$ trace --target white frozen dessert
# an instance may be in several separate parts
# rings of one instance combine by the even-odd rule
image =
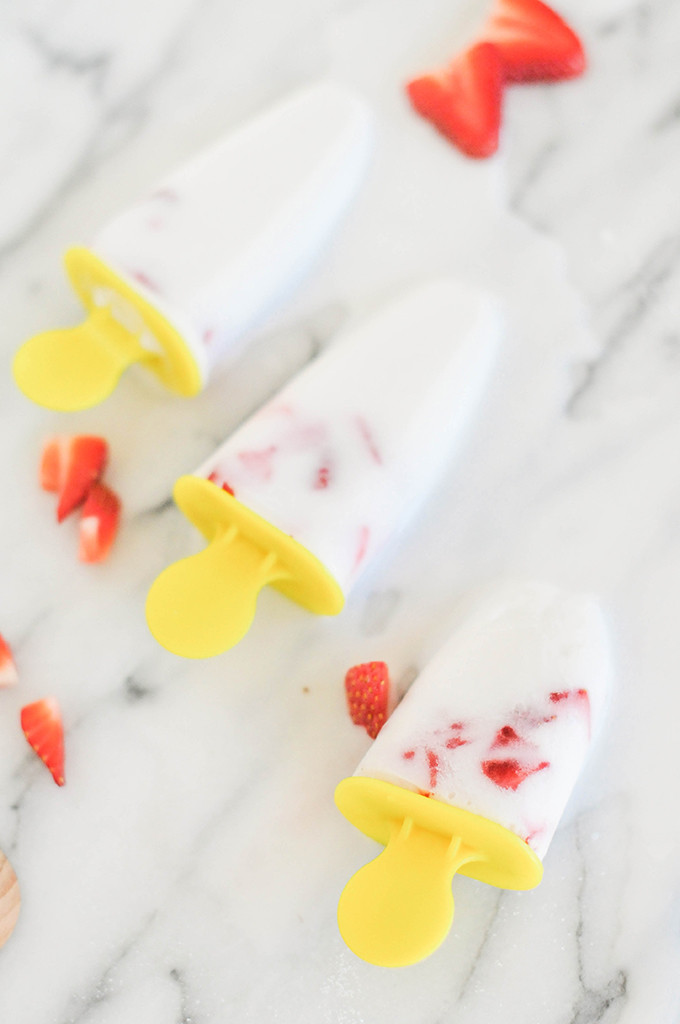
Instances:
[[[310,609],[327,614],[338,612],[353,584],[422,503],[442,475],[482,393],[492,364],[500,324],[493,301],[486,293],[452,280],[440,280],[415,289],[358,327],[350,329],[232,435],[192,477],[180,478],[174,493],[179,506],[213,543],[207,551],[170,567],[153,586],[148,605],[150,627],[160,642],[177,653],[216,653],[235,642],[250,624],[258,588],[268,581]],[[260,551],[261,572],[236,573],[229,564],[228,549],[234,550],[235,530],[243,543]],[[209,582],[191,567],[211,565]],[[221,571],[216,569],[215,539],[219,542]]]
[[[30,340],[18,354],[14,371],[21,388],[42,404],[64,409],[92,405],[111,391],[124,367],[137,360],[150,367],[173,390],[192,395],[204,385],[217,360],[233,356],[244,333],[281,301],[303,276],[355,194],[368,160],[372,118],[364,101],[340,85],[325,83],[303,90],[238,129],[165,180],[152,193],[113,219],[96,235],[88,249],[74,248],[65,255],[71,281],[90,312],[90,320],[78,329],[49,332]]]
[[[339,785],[336,799],[341,810],[361,829],[389,844],[390,833],[384,834],[384,819],[410,821],[417,832],[445,837],[454,858],[439,878],[449,890],[438,897],[450,899],[450,879],[455,870],[508,888],[529,888],[541,879],[540,859],[544,857],[602,719],[611,676],[609,645],[601,609],[592,598],[569,594],[544,584],[507,582],[487,589],[470,607],[447,642],[422,671],[361,762],[352,778]],[[380,871],[380,857],[351,880],[341,903],[340,922],[345,921],[347,942],[362,956],[367,955],[356,905],[364,871]],[[391,919],[398,892],[385,893],[384,920]],[[411,872],[433,867],[425,858],[410,865]],[[428,954],[448,931],[448,923],[435,942],[413,958]],[[412,950],[413,934],[404,945]]]
[[[593,732],[599,726],[610,677],[608,648],[601,611],[592,599],[571,595],[541,584],[500,585],[489,591],[422,672],[358,766],[355,774],[385,780],[494,820],[526,841],[541,858],[545,855],[587,753]]]

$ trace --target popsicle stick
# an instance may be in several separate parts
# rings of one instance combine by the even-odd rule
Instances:
[[[38,404],[57,411],[78,411],[98,404],[114,390],[122,373],[134,363],[151,358],[138,340],[115,320],[106,306],[92,311],[85,322],[76,327],[45,332],[30,339],[20,348],[14,359],[13,370],[16,383],[26,395]]]
[[[19,884],[15,873],[10,863],[4,854],[0,850],[0,948],[9,939],[15,927],[19,915],[21,902]]]
[[[358,871],[343,890],[338,907],[338,924],[345,942],[361,958],[378,966],[395,967],[410,965],[423,959],[435,950],[449,931],[453,919],[454,905],[451,884],[455,872],[468,861],[477,859],[478,854],[465,845],[459,837],[448,837],[422,829],[409,818],[395,824],[386,848],[379,856]]]
[[[178,561],[162,572],[150,589],[146,605],[146,615],[150,630],[159,643],[173,653],[190,658],[212,657],[234,646],[247,632],[254,617],[257,597],[263,587],[286,577],[287,571],[278,563],[275,554],[261,550],[232,526],[219,530],[214,540],[200,553]]]

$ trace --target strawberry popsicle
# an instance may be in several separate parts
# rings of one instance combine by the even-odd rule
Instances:
[[[193,476],[182,477],[175,486],[175,498],[180,508],[211,543],[207,549],[166,569],[152,586],[147,605],[148,624],[159,642],[176,653],[199,658],[218,653],[240,640],[252,621],[258,590],[267,582],[312,611],[325,615],[339,612],[354,583],[427,496],[441,476],[487,383],[500,325],[493,299],[477,289],[446,278],[418,287],[358,327],[350,329],[232,435]]]
[[[234,357],[240,338],[296,286],[344,213],[357,189],[367,163],[371,137],[371,115],[364,101],[340,85],[324,82],[296,94],[235,131],[162,182],[154,191],[111,221],[96,236],[89,248],[71,248],[65,255],[66,268],[75,289],[88,311],[88,320],[79,327],[44,333],[29,340],[16,355],[14,370],[18,386],[37,403],[62,411],[91,407],[111,393],[125,367],[137,361],[153,371],[170,390],[189,396],[202,389],[217,361]]]
[[[341,897],[337,919],[346,942],[360,957],[389,967],[413,963],[430,954],[445,937],[454,914],[450,880],[456,871],[504,888],[529,889],[540,882],[544,857],[602,718],[612,670],[603,614],[593,599],[563,592],[544,584],[507,582],[487,589],[473,604],[448,641],[422,671],[357,768],[354,776],[341,782],[335,794],[338,807],[358,828],[386,845],[386,850],[351,879]]]

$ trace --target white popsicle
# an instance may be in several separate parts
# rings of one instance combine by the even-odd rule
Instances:
[[[544,584],[506,582],[487,589],[461,615],[449,640],[426,665],[371,746],[352,777],[339,784],[335,799],[343,813],[362,831],[386,844],[386,850],[351,879],[343,893],[338,911],[340,928],[349,946],[366,960],[393,966],[415,962],[432,952],[446,935],[453,915],[451,880],[455,870],[504,888],[531,888],[540,881],[544,858],[603,717],[612,671],[606,627],[599,606],[592,598],[569,594]]]
[[[372,136],[370,112],[362,99],[345,88],[329,82],[304,89],[237,129],[163,181],[150,194],[114,218],[97,233],[88,249],[70,249],[65,259],[72,282],[90,312],[90,321],[78,329],[45,333],[29,341],[17,355],[14,371],[20,386],[36,401],[59,408],[78,408],[95,403],[111,391],[124,367],[137,360],[150,367],[170,389],[191,395],[204,386],[218,360],[233,359],[244,336],[299,283],[349,205],[366,168]]]
[[[230,522],[230,510],[243,506],[306,554],[305,569],[296,564],[295,555],[277,559],[281,577],[268,580],[306,606],[326,613],[338,611],[357,579],[396,535],[440,479],[481,396],[491,368],[500,326],[494,304],[487,294],[452,280],[441,280],[417,288],[358,327],[350,329],[232,435],[194,475],[179,481],[175,496],[184,513],[211,539],[215,536],[214,512],[197,508],[197,484],[214,492],[206,497],[213,507],[216,494],[223,502],[225,522]],[[196,608],[205,608],[204,584],[197,579],[189,597],[187,577],[169,590],[171,576],[162,575],[155,586],[163,585],[163,618],[170,612],[166,602],[176,603],[171,625],[150,616],[151,629],[161,642],[179,654],[193,648],[194,615],[184,637],[175,626]],[[249,610],[249,624],[256,594],[247,580],[237,582]],[[300,582],[308,588],[322,584],[333,600],[301,594]],[[233,595],[235,583],[225,569],[224,585]],[[261,539],[263,550],[273,550]]]
[[[354,773],[383,780],[421,792],[494,821],[519,835],[543,859],[601,720],[612,671],[603,616],[594,599],[565,593],[547,585],[506,583],[490,589],[476,604],[442,649],[427,664]]]

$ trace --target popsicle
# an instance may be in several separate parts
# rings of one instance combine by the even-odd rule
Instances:
[[[206,549],[167,568],[154,583],[147,599],[147,618],[152,633],[169,651],[189,657],[208,657],[235,645],[252,624],[258,591],[268,583],[314,613],[336,615],[359,577],[416,510],[440,478],[480,398],[491,368],[500,324],[493,298],[474,287],[446,278],[417,287],[359,326],[349,329],[243,425],[192,475],[179,478],[173,494],[179,507],[210,543]]]
[[[174,392],[191,396],[202,389],[217,361],[235,357],[240,339],[299,282],[347,208],[360,183],[370,151],[372,117],[364,100],[340,85],[326,82],[302,90],[238,129],[162,182],[153,192],[105,225],[88,248],[72,247],[65,255],[66,271],[89,316],[79,327],[42,333],[26,342],[16,355],[13,372],[20,388],[37,403],[57,410],[76,410],[95,405],[111,393],[125,368],[140,362]]]
[[[540,883],[544,857],[603,716],[611,675],[609,647],[602,612],[593,598],[566,593],[545,584],[508,582],[490,587],[473,602],[446,643],[428,663],[378,735],[352,777],[341,782],[336,791],[336,805],[355,826],[387,847],[376,859],[358,871],[343,890],[338,909],[339,929],[350,948],[362,959],[384,966],[404,966],[421,960],[435,950],[447,934],[453,917],[452,879],[455,871],[502,888],[529,889]]]

